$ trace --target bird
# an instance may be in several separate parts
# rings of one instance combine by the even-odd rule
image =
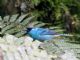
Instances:
[[[27,28],[27,29],[26,33],[35,40],[43,41],[48,40],[46,41],[54,39],[55,37],[62,36],[67,36],[64,34],[59,34],[53,30],[46,28],[42,28],[35,27],[31,28]]]

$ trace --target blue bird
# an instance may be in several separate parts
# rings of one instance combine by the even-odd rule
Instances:
[[[43,28],[27,28],[27,34],[28,34],[35,40],[43,41],[46,40],[51,40],[55,37],[58,36],[65,36],[63,34],[59,34],[52,30]]]

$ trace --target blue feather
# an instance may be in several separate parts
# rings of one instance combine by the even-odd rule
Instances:
[[[39,29],[37,30],[42,32],[39,34],[44,35],[53,35],[57,34],[55,31],[47,29],[41,28],[37,28]]]

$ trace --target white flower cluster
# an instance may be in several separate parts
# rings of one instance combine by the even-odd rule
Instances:
[[[70,54],[72,53],[68,54],[70,53],[68,52],[67,54],[67,52],[59,56],[54,54],[55,55],[49,55],[45,49],[39,49],[40,44],[44,44],[43,43],[37,40],[33,41],[33,39],[27,36],[19,38],[16,38],[15,36],[7,34],[7,35],[2,38],[0,36],[0,47],[1,51],[0,52],[0,56],[2,53],[3,59],[2,60],[58,60],[58,57],[61,58],[59,60],[61,59],[62,60],[71,60],[72,59],[73,60],[78,60],[75,58],[73,59],[73,57],[74,56]],[[71,57],[72,56],[71,59],[69,59],[69,55],[70,55]],[[0,59],[1,60],[1,58]]]

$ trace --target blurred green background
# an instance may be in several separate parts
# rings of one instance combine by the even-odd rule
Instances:
[[[73,37],[69,37],[70,41],[69,39],[69,42],[76,43],[80,43],[80,19],[79,15],[80,17],[80,1],[78,0],[0,0],[0,13],[1,19],[0,17],[2,32],[0,33],[6,33],[6,32],[10,33],[14,35],[17,34],[16,37],[17,35],[21,36],[24,35],[23,32],[21,34],[20,32],[24,25],[25,28],[28,24],[29,27],[31,24],[35,26],[33,27],[41,27],[53,29],[60,33],[66,33],[74,35]],[[19,26],[15,28],[14,28],[15,26]],[[15,20],[12,22],[10,21]],[[25,22],[27,23],[24,23]],[[35,23],[32,23],[33,22]],[[2,23],[4,24],[1,24]]]

